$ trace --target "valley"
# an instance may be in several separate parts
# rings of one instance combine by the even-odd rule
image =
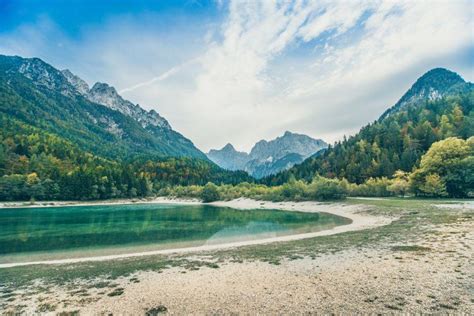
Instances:
[[[474,1],[373,0],[225,0],[119,0],[42,1],[0,0],[0,316],[323,315],[474,315]]]
[[[449,70],[437,68],[422,75],[394,106],[354,135],[332,144],[288,131],[274,140],[258,142],[249,153],[239,152],[230,144],[205,154],[155,111],[148,111],[122,98],[112,86],[101,82],[90,86],[68,70],[60,71],[41,60],[0,55],[0,220],[5,226],[0,235],[0,308],[8,313],[94,314],[191,313],[197,309],[206,314],[253,310],[263,313],[300,313],[337,310],[346,313],[365,311],[391,313],[448,312],[471,313],[474,303],[469,299],[472,249],[474,166],[474,85]]]

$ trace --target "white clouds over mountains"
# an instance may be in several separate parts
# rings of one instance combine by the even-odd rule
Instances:
[[[474,79],[473,62],[469,56],[474,51],[472,1],[231,1],[220,4],[220,16],[179,18],[154,14],[110,18],[101,26],[86,26],[81,36],[71,39],[54,26],[54,21],[40,25],[23,25],[14,33],[0,35],[0,52],[40,57],[53,64],[71,69],[88,80],[105,81],[115,86],[128,98],[149,108],[156,108],[178,130],[193,140],[203,151],[230,142],[240,149],[247,149],[260,138],[273,138],[286,129],[331,141],[356,130],[362,125],[378,117],[386,108],[394,103],[419,75],[434,67],[448,67],[470,80]]]

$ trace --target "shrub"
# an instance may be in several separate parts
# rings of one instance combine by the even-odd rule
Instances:
[[[348,191],[345,183],[337,179],[330,179],[318,176],[316,176],[313,180],[308,186],[307,194],[309,199],[320,200],[329,200],[344,199],[347,195]]]
[[[219,200],[220,198],[220,194],[216,185],[210,182],[206,184],[202,190],[201,197],[201,198],[203,201],[203,202],[207,203]]]

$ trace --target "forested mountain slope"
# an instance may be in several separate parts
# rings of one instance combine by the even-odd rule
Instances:
[[[167,157],[193,157],[207,160],[206,156],[194,146],[192,142],[173,130],[166,121],[153,111],[148,112],[116,95],[114,97],[128,106],[135,111],[129,112],[111,106],[104,98],[100,98],[101,92],[108,93],[116,90],[105,84],[96,84],[89,92],[86,84],[68,71],[61,72],[38,58],[27,59],[19,57],[0,56],[0,114],[11,119],[15,119],[26,124],[57,135],[75,144],[82,149],[105,157],[124,159],[138,156]],[[80,84],[72,84],[71,79],[73,75]]]
[[[288,170],[263,179],[263,183],[272,184],[281,184],[292,178],[310,180],[316,174],[327,177],[345,178],[350,182],[361,183],[372,177],[391,177],[396,170],[410,171],[419,164],[421,156],[429,149],[432,143],[451,136],[457,136],[465,139],[474,135],[474,84],[465,81],[458,75],[446,69],[437,68],[428,72],[420,78],[395,106],[386,111],[380,119],[362,128],[356,135],[335,144],[322,153],[310,158]]]

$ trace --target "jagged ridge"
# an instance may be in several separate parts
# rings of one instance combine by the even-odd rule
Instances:
[[[286,131],[284,135],[270,141],[262,140],[256,143],[249,153],[241,152],[236,151],[232,145],[228,144],[219,150],[210,150],[208,154],[208,158],[223,168],[231,170],[243,170],[257,178],[261,178],[287,169],[300,162],[322,149],[328,147],[324,141],[318,139],[314,139],[306,135],[293,133]]]

